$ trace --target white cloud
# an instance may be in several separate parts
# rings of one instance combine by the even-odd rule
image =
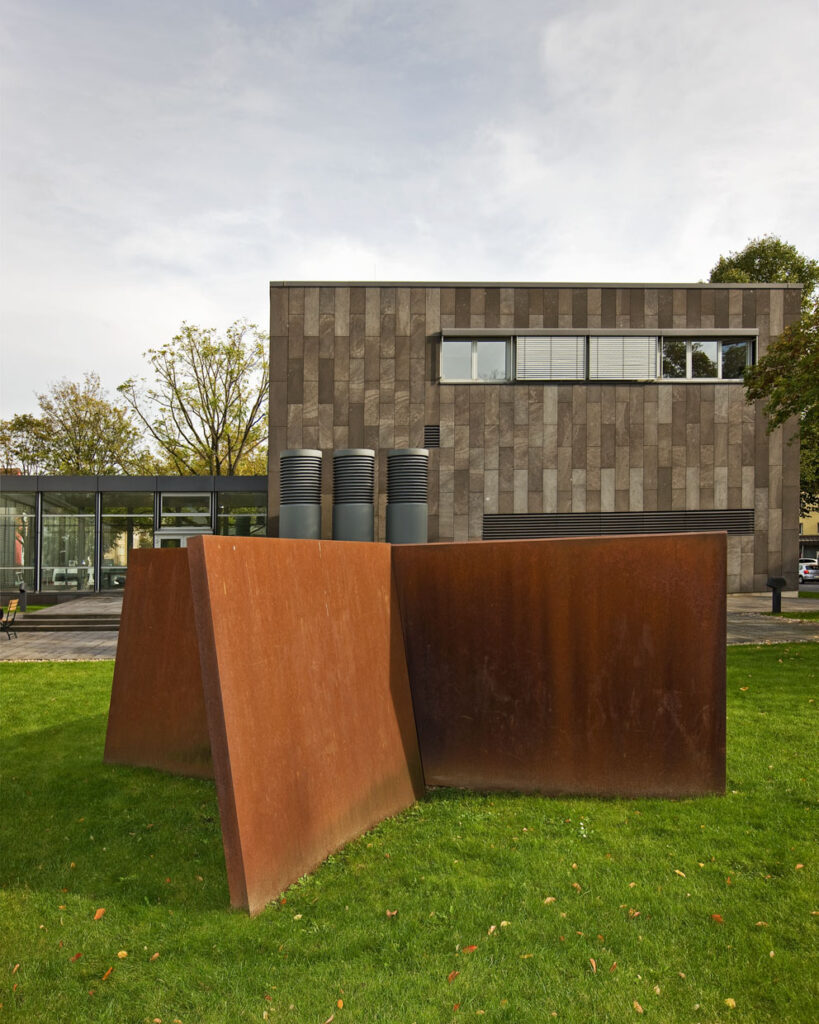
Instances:
[[[2,214],[3,352],[0,416],[32,406],[30,394],[60,376],[98,369],[109,388],[141,368],[139,352],[172,336],[182,319],[223,327],[242,314],[264,323],[269,279],[307,279],[687,280],[705,277],[718,255],[770,230],[815,256],[819,227],[816,51],[819,17],[813,0],[722,0],[681,5],[665,0],[454,0],[403,4],[373,0],[249,2],[105,4],[100,0],[12,0],[6,4]]]

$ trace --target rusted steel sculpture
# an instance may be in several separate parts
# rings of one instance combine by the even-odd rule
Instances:
[[[410,678],[426,784],[575,794],[675,796],[719,792],[725,787],[725,537],[724,533],[426,545],[393,547],[393,563],[400,601]]]
[[[281,539],[195,538],[185,551],[133,552],[128,576],[106,744],[106,762],[148,765],[185,774],[209,775],[216,779],[231,901],[254,912],[349,839],[419,798],[425,784],[581,794],[676,796],[723,791],[725,764],[725,534],[677,535],[397,546]]]
[[[383,545],[285,540],[262,542],[250,539],[203,537],[187,545],[191,579],[231,901],[254,912],[333,851],[384,818],[409,806],[423,794],[423,784],[400,623],[396,613],[389,548]]]
[[[105,762],[150,767],[179,774],[213,778],[213,769],[187,557],[184,549],[132,550],[123,602],[104,756]]]

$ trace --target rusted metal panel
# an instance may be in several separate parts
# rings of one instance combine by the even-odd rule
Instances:
[[[725,781],[725,585],[726,539],[723,533],[402,546],[393,548],[393,564],[401,608],[416,721],[426,784],[573,794],[679,796],[723,791]]]
[[[316,866],[330,853],[382,819],[403,809],[423,795],[423,783],[388,545],[357,543],[200,537],[189,542],[188,553],[231,901],[256,913],[288,885]]]
[[[132,550],[123,601],[104,756],[104,762],[145,766],[185,775],[213,778],[208,727],[204,700],[186,550]]]

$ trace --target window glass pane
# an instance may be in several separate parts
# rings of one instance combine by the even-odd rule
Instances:
[[[686,341],[665,339],[662,344],[662,377],[667,378],[678,379],[686,377]]]
[[[101,496],[102,514],[133,514],[153,515],[153,492],[102,492]]]
[[[42,586],[44,590],[93,590],[93,561],[95,525],[93,516],[44,515],[42,530]]]
[[[749,362],[749,355],[750,343],[746,341],[722,341],[722,379],[742,379],[745,369]]]
[[[543,337],[518,337],[517,342],[516,373],[517,379],[543,380],[548,379],[585,379],[585,336],[562,337],[556,336]]]
[[[210,494],[171,494],[163,494],[161,500],[162,515],[191,513],[210,514]]]
[[[262,515],[243,515],[221,515],[217,517],[217,533],[226,536],[266,536],[266,517]]]
[[[211,524],[210,515],[174,515],[170,516],[163,516],[160,521],[161,527],[178,528],[185,528],[189,527],[209,529]]]
[[[4,589],[18,589],[21,583],[25,583],[27,589],[33,589],[34,585],[35,519],[32,511],[21,511],[18,515],[6,514],[0,515],[0,586]],[[13,507],[9,504],[6,509]]]
[[[472,356],[472,341],[461,341],[443,340],[441,350],[441,379],[462,380],[472,380],[471,360]]]
[[[111,516],[102,518],[101,561],[100,584],[101,590],[116,590],[124,586],[127,570],[129,552],[135,548],[153,548],[153,517],[119,516]]]
[[[219,492],[217,509],[219,514],[225,514],[230,512],[267,515],[267,492]]]
[[[477,356],[477,367],[476,376],[478,380],[507,380],[507,351],[508,343],[504,340],[480,340],[476,342]]]
[[[35,509],[35,494],[32,492],[13,492],[4,490],[0,492],[0,514],[27,514],[34,515]]]
[[[716,378],[718,374],[718,341],[691,341],[692,355],[692,378]]]
[[[95,492],[44,492],[42,498],[42,508],[44,513],[73,515],[74,514],[93,514],[95,510]]]

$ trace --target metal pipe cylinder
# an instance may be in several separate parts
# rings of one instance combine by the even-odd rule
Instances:
[[[279,536],[283,538],[321,539],[321,476],[322,454],[320,450],[307,449],[283,450],[280,455],[280,503]]]
[[[392,450],[388,453],[387,466],[388,482],[387,486],[386,539],[388,543],[426,543],[428,538],[428,511],[427,490],[429,453],[427,449],[413,448],[398,450]]]
[[[336,450],[333,455],[333,539],[338,540],[372,542],[374,538],[374,474],[375,452],[371,449]]]

